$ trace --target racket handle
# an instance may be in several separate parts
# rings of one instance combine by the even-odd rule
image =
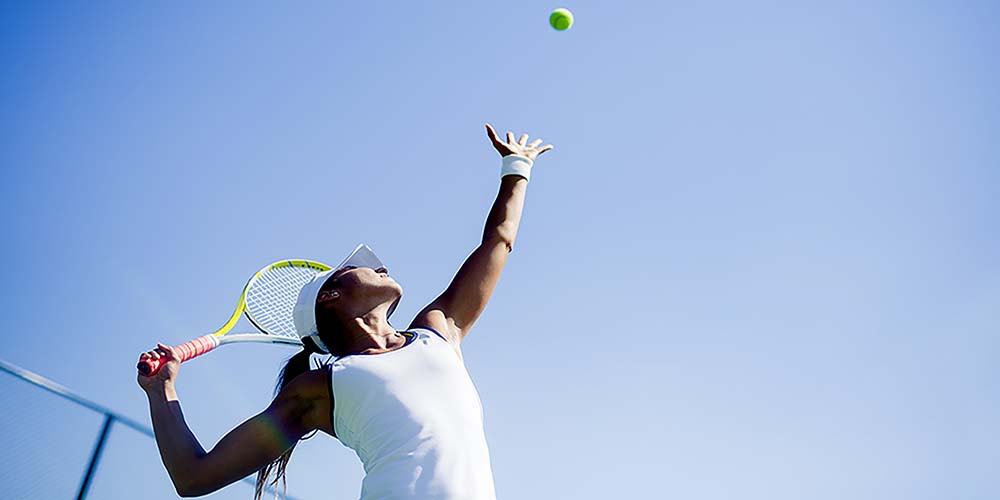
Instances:
[[[218,341],[214,335],[210,334],[197,338],[186,343],[175,347],[175,351],[179,354],[181,363],[208,352],[218,346]],[[159,370],[164,359],[162,358],[157,359],[147,358],[140,361],[137,366],[139,372],[147,377],[155,375]]]

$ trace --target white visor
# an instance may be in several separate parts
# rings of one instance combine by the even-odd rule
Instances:
[[[325,353],[329,353],[329,350],[319,337],[316,323],[315,308],[319,293],[326,280],[335,272],[347,266],[378,268],[385,267],[367,244],[360,243],[345,260],[329,271],[323,272],[316,275],[300,289],[298,299],[293,311],[293,317],[296,331],[301,339],[311,338],[314,343]],[[391,305],[386,318],[392,315],[399,301],[398,300]]]

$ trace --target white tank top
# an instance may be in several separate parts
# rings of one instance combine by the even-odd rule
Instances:
[[[343,356],[330,364],[334,408],[332,418],[335,435],[346,446],[354,450],[362,462],[366,474],[362,485],[361,500],[419,499],[462,500],[495,500],[495,490],[484,426],[484,416],[479,395],[462,361],[451,345],[435,330],[428,328],[415,328],[403,333],[409,337],[406,345],[387,353]]]

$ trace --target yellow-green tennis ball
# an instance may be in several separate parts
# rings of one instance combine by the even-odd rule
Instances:
[[[568,29],[572,26],[573,20],[573,14],[568,9],[562,8],[558,8],[551,13],[549,20],[551,26],[558,31],[563,31]]]

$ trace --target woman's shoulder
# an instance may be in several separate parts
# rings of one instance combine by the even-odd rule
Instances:
[[[327,397],[330,372],[328,366],[324,365],[319,368],[314,368],[304,372],[295,377],[288,385],[281,389],[280,393],[290,397],[294,397],[308,399],[313,399],[317,396]]]
[[[331,416],[334,403],[329,383],[329,366],[323,366],[316,369],[311,369],[297,376],[286,386],[282,388],[272,404],[288,415],[301,420],[309,429],[318,428],[331,435],[335,435],[332,427]]]

